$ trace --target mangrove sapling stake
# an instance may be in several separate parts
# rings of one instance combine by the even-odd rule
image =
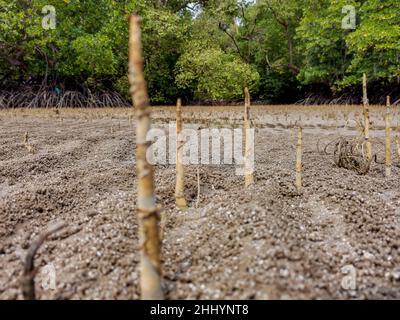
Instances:
[[[245,154],[244,158],[245,188],[253,184],[254,184],[254,180],[253,171],[254,170],[251,157],[253,153],[253,142],[252,136],[250,130],[251,127],[250,122],[250,94],[247,86],[244,90],[245,98],[244,122],[245,138]]]
[[[390,177],[391,175],[391,168],[392,164],[391,159],[391,103],[389,95],[387,98],[387,104],[385,118],[385,137],[386,135],[385,144],[385,171],[386,177]]]
[[[400,125],[397,129],[396,141],[397,151],[398,157],[400,161]]]
[[[181,99],[178,99],[176,109],[176,177],[175,198],[177,207],[182,210],[187,209],[187,203],[184,196],[184,177],[183,154],[183,150],[184,142],[182,132],[182,108]]]
[[[372,159],[372,148],[369,133],[370,120],[369,117],[369,102],[367,92],[367,77],[365,73],[363,75],[363,102],[364,122],[364,136],[367,155],[367,158],[370,162]]]
[[[25,147],[28,151],[30,153],[35,153],[35,149],[34,146],[32,146],[29,142],[29,137],[28,132],[25,132],[24,136],[23,143]]]
[[[201,169],[197,168],[197,196],[196,203],[195,207],[197,208],[199,207],[200,197],[201,190],[200,179],[200,170]]]
[[[300,125],[298,128],[298,135],[296,153],[296,178],[295,185],[298,193],[301,193],[302,187],[302,128]]]
[[[163,299],[163,294],[161,284],[161,244],[159,230],[159,215],[155,201],[154,186],[154,168],[148,161],[146,157],[147,150],[149,145],[146,138],[147,134],[150,129],[151,123],[147,87],[143,72],[143,62],[140,23],[140,17],[136,15],[131,15],[129,21],[129,73],[130,93],[134,102],[136,117],[137,117],[136,130],[136,159],[137,181],[137,209],[139,224],[139,238],[141,251],[140,274],[141,300]]]

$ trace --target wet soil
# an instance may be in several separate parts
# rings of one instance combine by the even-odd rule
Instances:
[[[174,183],[175,169],[173,165],[156,165],[156,187],[157,201],[163,208],[163,251],[164,287],[167,299],[400,299],[400,171],[396,145],[392,146],[394,164],[391,177],[385,178],[383,164],[373,163],[371,171],[365,176],[335,166],[332,156],[317,151],[317,141],[322,146],[340,135],[355,136],[359,134],[354,121],[359,113],[359,108],[328,111],[307,109],[307,113],[300,113],[299,107],[272,110],[259,108],[254,111],[255,139],[255,184],[245,190],[243,177],[235,175],[235,165],[191,165],[186,167],[186,195],[189,205],[188,211],[178,211],[174,205]],[[60,220],[68,222],[66,228],[48,239],[39,251],[35,263],[38,268],[36,287],[39,299],[139,299],[138,280],[138,232],[136,215],[135,152],[135,127],[132,111],[125,109],[110,110],[14,111],[0,111],[0,270],[0,299],[21,299],[20,281],[25,251],[34,238],[50,223]],[[200,111],[186,109],[184,119],[205,127],[240,126],[241,109],[204,108]],[[304,127],[303,174],[303,191],[299,195],[294,188],[297,133],[293,127],[301,114]],[[375,110],[374,152],[383,159],[382,114]],[[160,108],[154,110],[155,125],[163,129],[174,116],[174,109]],[[47,288],[43,283],[50,265],[56,274],[56,288]],[[29,151],[22,141],[26,131],[35,152]],[[197,169],[200,173],[200,198],[197,199]],[[353,286],[345,285],[350,276]]]

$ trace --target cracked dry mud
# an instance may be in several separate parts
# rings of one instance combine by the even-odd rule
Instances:
[[[393,142],[393,175],[385,179],[383,165],[375,163],[366,177],[334,166],[331,156],[317,152],[317,140],[323,145],[341,134],[351,136],[359,134],[354,127],[343,128],[347,116],[352,110],[347,107],[335,111],[309,108],[304,116],[303,195],[297,195],[293,186],[294,178],[296,131],[292,126],[299,116],[299,108],[254,108],[255,142],[256,184],[244,190],[243,178],[235,175],[235,166],[200,166],[201,190],[199,208],[195,208],[197,193],[196,165],[187,166],[186,195],[191,209],[184,212],[174,209],[174,166],[156,166],[157,202],[164,207],[163,241],[164,286],[167,299],[400,299],[400,181],[396,146]],[[39,299],[138,299],[138,232],[135,211],[136,194],[134,149],[135,133],[131,109],[112,109],[108,110],[14,111],[0,111],[0,284],[0,299],[21,299],[20,281],[24,252],[37,234],[53,221],[64,220],[68,225],[64,230],[50,237],[41,248],[36,259],[38,270],[36,289]],[[185,122],[202,118],[204,126],[240,125],[241,108],[185,109]],[[45,267],[52,264],[56,273],[56,290],[45,290],[41,285]],[[154,111],[155,125],[161,127],[174,118],[174,109],[159,108]],[[349,266],[356,272],[356,290],[342,288],[342,282]],[[383,143],[381,125],[383,110],[372,110],[376,129],[371,135]],[[29,133],[29,142],[37,151],[31,154],[22,142],[25,131]],[[373,150],[382,158],[384,153],[381,144],[376,143]],[[351,117],[362,113],[358,107]]]

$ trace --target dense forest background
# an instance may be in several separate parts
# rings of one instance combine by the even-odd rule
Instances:
[[[253,99],[268,103],[315,103],[332,102],[339,103],[360,102],[360,85],[363,72],[368,74],[371,102],[383,102],[387,93],[399,98],[400,66],[400,0],[262,0],[258,1],[224,0],[85,0],[0,0],[0,91],[3,95],[0,101],[18,97],[21,92],[30,92],[30,102],[38,91],[41,98],[62,96],[72,103],[74,99],[103,96],[104,101],[129,100],[127,75],[127,55],[128,39],[127,16],[135,10],[143,17],[143,42],[145,54],[145,72],[153,105],[173,103],[179,95],[188,103],[213,101],[226,102],[242,98],[244,85],[250,88]],[[48,12],[42,8],[51,4],[56,10],[56,28],[43,28],[43,20]],[[352,7],[355,13],[355,27],[344,28],[352,18]]]

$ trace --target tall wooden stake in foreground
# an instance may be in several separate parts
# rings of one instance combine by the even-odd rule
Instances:
[[[388,178],[391,174],[391,168],[392,164],[391,159],[391,115],[390,117],[391,109],[390,107],[391,103],[389,95],[387,98],[387,105],[385,119],[385,123],[386,131],[385,129],[386,139],[386,148],[385,146],[386,152],[386,168],[385,173]]]
[[[369,103],[367,93],[367,77],[365,73],[363,75],[363,101],[364,121],[364,133],[366,148],[367,154],[367,158],[370,162],[372,158],[372,148],[371,143],[369,139],[369,127],[370,123],[369,114]]]
[[[395,141],[396,141],[397,151],[398,157],[400,161],[400,127],[398,127],[397,130],[397,135]]]
[[[156,299],[163,299],[163,295],[161,285],[161,243],[159,233],[159,216],[155,202],[154,187],[154,170],[151,164],[147,161],[146,154],[148,147],[146,137],[151,125],[147,88],[143,73],[143,62],[140,23],[140,18],[136,15],[131,15],[129,21],[129,75],[130,91],[134,104],[137,118],[136,131],[136,163],[138,184],[137,189],[138,196],[137,200],[139,225],[139,237],[141,248],[140,274],[141,298],[145,300]]]
[[[177,103],[176,112],[176,183],[175,192],[176,206],[181,209],[187,209],[187,204],[184,195],[184,178],[183,155],[183,145],[184,143],[182,133],[182,114],[181,110],[182,108],[181,99],[178,99]]]
[[[302,188],[302,128],[300,125],[298,128],[298,138],[297,142],[296,159],[296,181],[295,183],[298,193],[300,193]]]
[[[244,118],[245,140],[245,155],[244,160],[245,182],[245,186],[247,187],[253,184],[254,182],[253,169],[254,171],[253,165],[251,162],[251,157],[252,153],[253,143],[250,131],[251,126],[250,125],[250,94],[247,86],[244,90],[245,96],[245,107]]]

